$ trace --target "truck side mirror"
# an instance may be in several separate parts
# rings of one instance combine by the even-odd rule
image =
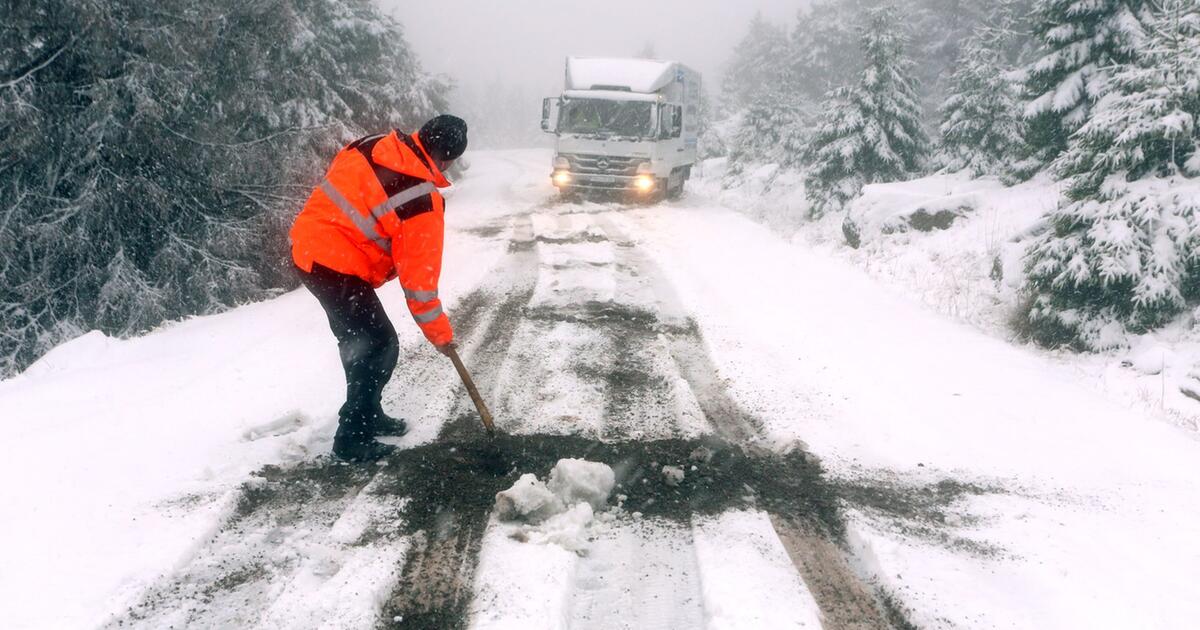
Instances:
[[[557,133],[558,112],[561,99],[553,97],[543,99],[541,128],[545,133]]]

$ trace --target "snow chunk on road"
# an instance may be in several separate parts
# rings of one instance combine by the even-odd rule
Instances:
[[[666,485],[673,487],[678,486],[685,479],[685,473],[682,467],[666,465],[662,467],[662,472]]]
[[[522,520],[533,523],[538,523],[565,510],[562,500],[547,488],[546,484],[530,472],[521,476],[513,486],[496,495],[496,514],[502,520]]]
[[[541,544],[555,544],[571,551],[579,551],[587,547],[587,531],[596,511],[604,508],[615,485],[615,472],[606,464],[577,459],[562,459],[553,468],[546,483],[531,473],[524,474],[508,489],[497,493],[495,514],[500,521],[520,521],[527,525],[513,534],[517,539]]]
[[[508,521],[517,520],[535,524],[572,509],[576,504],[585,503],[593,510],[603,509],[615,485],[615,472],[606,464],[577,459],[562,459],[553,468],[546,484],[531,473],[523,474],[512,487],[496,494],[496,514],[499,519]]]
[[[569,551],[580,552],[588,547],[588,529],[594,519],[594,513],[589,503],[582,502],[548,519],[538,527],[525,530],[520,534],[519,539],[538,544],[552,544],[557,545]]]
[[[562,459],[556,465],[549,475],[548,488],[566,504],[571,505],[581,501],[586,502],[595,510],[603,509],[615,485],[615,475],[613,469],[605,464],[578,459]]]

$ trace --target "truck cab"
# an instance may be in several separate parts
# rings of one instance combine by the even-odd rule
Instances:
[[[590,192],[618,193],[644,199],[679,197],[696,161],[701,93],[700,74],[677,62],[652,60],[568,57],[563,94],[543,100],[542,129],[556,135],[551,181],[563,195]]]

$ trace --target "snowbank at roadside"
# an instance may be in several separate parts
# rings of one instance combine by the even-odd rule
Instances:
[[[862,268],[873,278],[924,303],[930,309],[966,323],[1080,371],[1095,388],[1123,404],[1190,431],[1200,431],[1200,308],[1161,329],[1131,338],[1118,350],[1089,354],[1042,350],[1022,341],[1013,321],[1023,305],[1024,253],[1034,237],[1046,227],[1044,217],[1059,204],[1062,184],[1044,176],[1013,186],[1004,186],[994,178],[973,179],[962,174],[940,174],[905,182],[869,185],[845,212],[810,221],[801,173],[781,173],[770,164],[750,170],[759,174],[734,187],[722,187],[726,161],[708,160],[689,192],[746,214],[799,245],[812,247]],[[912,217],[919,213],[937,223],[938,213],[947,225],[912,225]],[[847,217],[858,231],[860,240],[856,249],[847,243]]]

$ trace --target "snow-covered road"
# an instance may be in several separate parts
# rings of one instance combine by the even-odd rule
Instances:
[[[1100,397],[1061,366],[928,312],[841,263],[790,243],[728,208],[695,197],[648,207],[554,201],[544,151],[476,153],[469,177],[450,195],[443,289],[464,353],[495,413],[512,474],[495,479],[472,466],[479,435],[473,409],[449,365],[409,327],[398,287],[381,291],[401,333],[402,357],[384,404],[411,424],[402,455],[384,467],[337,466],[325,459],[342,391],[336,349],[315,301],[302,291],[123,342],[92,334],[59,348],[20,377],[0,383],[0,415],[6,438],[1,446],[0,615],[6,628],[148,627],[811,628],[945,627],[950,628],[1191,628],[1200,617],[1200,444],[1189,435]],[[492,496],[522,471],[545,475],[558,457],[588,457],[615,466],[623,508],[587,525],[587,549],[536,539],[489,516]],[[684,467],[685,483],[670,487],[659,472],[664,464]]]

